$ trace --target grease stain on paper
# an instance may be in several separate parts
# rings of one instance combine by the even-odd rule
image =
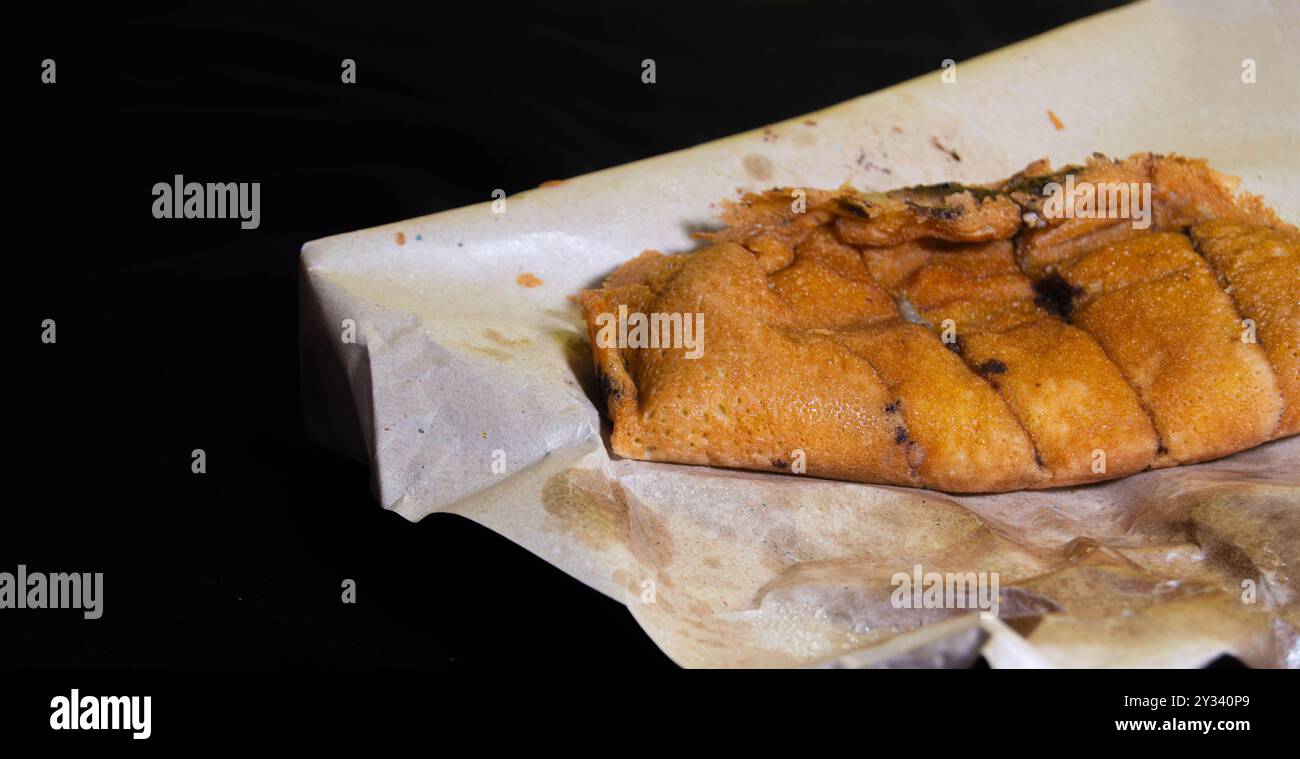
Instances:
[[[772,162],[767,158],[758,154],[752,153],[747,155],[741,160],[745,170],[749,176],[758,181],[763,182],[771,179],[774,174],[774,168]]]
[[[559,530],[573,535],[582,543],[592,548],[603,549],[623,544],[647,571],[653,571],[660,584],[671,585],[664,571],[673,556],[672,538],[660,516],[628,494],[622,485],[596,470],[572,469],[555,474],[547,480],[542,491],[543,508],[559,523]]]

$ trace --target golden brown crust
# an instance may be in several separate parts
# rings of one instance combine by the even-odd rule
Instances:
[[[598,289],[581,293],[601,386],[614,426],[614,452],[634,458],[777,471],[968,492],[1059,486],[1124,476],[1151,467],[1206,460],[1300,430],[1300,321],[1295,294],[1300,288],[1300,238],[1256,198],[1235,195],[1235,182],[1197,160],[1140,153],[1120,162],[1098,156],[1057,173],[1043,160],[1005,181],[983,186],[938,185],[878,193],[839,190],[779,189],[745,196],[724,208],[725,229],[700,236],[711,244],[692,253],[669,257],[649,251],[623,265]],[[1135,230],[1128,219],[1047,219],[1041,189],[1073,171],[1080,181],[1151,183],[1152,228]],[[702,317],[705,348],[694,358],[684,346],[611,345],[597,337],[619,312]],[[1259,345],[1240,341],[1243,315],[1258,322]],[[1193,251],[1182,229],[1191,224],[1204,260]]]
[[[974,374],[955,353],[945,347],[934,334],[919,325],[895,320],[840,335],[842,343],[868,360],[896,398],[894,409],[901,416],[908,438],[916,444],[918,453],[913,455],[919,481],[932,488],[953,491],[997,491],[1029,487],[1046,483],[1047,475],[1037,462],[1033,442],[1007,405],[986,381]]]
[[[1155,459],[1158,438],[1136,394],[1096,342],[1083,331],[1049,316],[999,332],[983,332],[970,335],[963,340],[963,359],[987,376],[1027,429],[1053,485],[1065,485],[1126,476],[1149,467]]]
[[[1015,266],[1009,241],[931,257],[931,263],[917,271],[902,288],[919,313],[939,331],[950,330],[962,358],[1002,396],[1031,437],[1038,457],[1054,486],[1130,475],[1152,464],[1157,446],[1155,432],[1137,397],[1097,343],[1083,331],[1069,325],[1040,306],[1032,282]]]
[[[1275,229],[1228,219],[1220,219],[1197,225],[1191,232],[1198,251],[1206,258],[1243,317],[1254,321],[1258,340],[1275,372],[1286,407],[1275,438],[1300,433],[1300,234],[1290,229]]]
[[[1270,440],[1281,418],[1282,401],[1274,375],[1260,346],[1241,342],[1242,320],[1206,265],[1182,234],[1162,233],[1136,238],[1089,253],[1061,270],[1062,277],[1079,293],[1072,321],[1095,337],[1148,408],[1164,448],[1159,464],[1187,464],[1219,457]]]
[[[1270,226],[1283,226],[1279,218],[1257,198],[1249,194],[1237,195],[1238,179],[1212,170],[1204,160],[1140,152],[1121,161],[1096,154],[1083,165],[1039,174],[1033,182],[1007,186],[1013,198],[1020,202],[1031,224],[1016,239],[1021,266],[1033,277],[1048,275],[1056,266],[1093,249],[1153,232],[1178,231],[1207,219],[1227,218]],[[1046,180],[1062,185],[1071,177],[1077,186],[1125,185],[1140,189],[1143,184],[1150,186],[1149,226],[1134,226],[1131,206],[1122,205],[1127,196],[1096,191],[1093,215],[1082,218],[1066,218],[1046,212],[1046,196],[1041,192]]]
[[[640,282],[583,293],[579,300],[587,316],[602,387],[615,424],[612,441],[615,452],[632,458],[778,471],[786,470],[802,455],[809,474],[896,484],[919,484],[908,461],[909,441],[896,439],[898,423],[886,409],[895,401],[869,363],[825,334],[790,327],[795,315],[769,287],[753,254],[736,244],[721,244],[690,254],[672,275],[656,282],[656,270],[640,270],[655,287]],[[620,304],[642,313],[703,313],[708,347],[697,359],[686,359],[684,349],[610,347],[597,340],[597,316],[618,313]]]

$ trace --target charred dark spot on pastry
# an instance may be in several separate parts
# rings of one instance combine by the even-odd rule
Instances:
[[[1067,174],[1081,172],[1083,167],[1069,166],[1057,172],[1035,176],[1014,178],[1005,188],[1006,193],[1023,193],[1030,196],[1045,196],[1044,191],[1049,184],[1064,184]]]
[[[1034,460],[1036,464],[1039,468],[1045,467],[1045,463],[1042,457],[1039,452],[1035,451],[1034,454]]]
[[[1168,453],[1168,449],[1162,442],[1158,442],[1156,450],[1157,455],[1163,455]]]
[[[1007,365],[1003,362],[995,358],[991,358],[979,364],[976,368],[976,372],[982,376],[1001,374],[1007,372]]]
[[[935,184],[910,186],[897,191],[893,191],[887,194],[901,198],[914,197],[927,197],[941,198],[956,194],[967,193],[977,200],[981,200],[1005,194],[1002,190],[967,185],[957,182],[949,181]]]
[[[779,469],[783,469],[788,466],[788,462],[780,458],[775,458],[771,460],[772,467]]]
[[[961,183],[950,181],[931,184],[914,185],[903,188],[896,193],[900,195],[907,194],[930,194],[945,195],[962,192],[969,189]]]
[[[600,390],[602,395],[609,404],[614,404],[620,399],[621,392],[618,386],[614,384],[610,377],[603,369],[598,367],[597,370],[597,377]]]
[[[1074,299],[1083,293],[1082,289],[1072,285],[1058,273],[1054,272],[1035,282],[1033,286],[1036,295],[1035,304],[1052,314],[1064,320],[1068,320],[1072,313],[1074,305]]]
[[[890,414],[894,414],[898,412],[901,405],[901,401],[896,400],[888,404],[884,408],[885,413]]]
[[[926,205],[909,200],[904,201],[911,210],[919,215],[942,221],[952,221],[961,218],[964,213],[964,207],[955,205]]]
[[[943,341],[944,346],[957,355],[962,355],[963,349],[961,339],[959,336],[950,341]]]
[[[895,444],[902,444],[909,441],[908,430],[902,426],[898,426],[895,428],[894,439]]]
[[[851,215],[861,218],[869,218],[869,210],[870,204],[859,198],[852,196],[843,196],[838,199],[837,203],[840,209]]]

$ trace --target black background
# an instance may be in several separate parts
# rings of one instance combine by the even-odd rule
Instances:
[[[216,4],[168,4],[95,16],[61,7],[7,20],[5,200],[9,218],[3,239],[4,503],[0,518],[0,570],[105,572],[104,617],[92,623],[73,611],[5,611],[0,622],[0,665],[38,667],[671,667],[622,607],[490,532],[455,516],[436,515],[414,525],[379,508],[369,492],[365,467],[306,444],[301,431],[296,350],[297,254],[306,240],[487,200],[493,187],[511,193],[793,117],[936,69],[944,58],[963,60],[1113,5],[1105,2],[987,4],[931,1],[923,3],[751,3],[743,5],[553,3],[545,10],[493,2],[470,8],[429,2],[419,11],[386,10],[370,3],[236,10]],[[236,221],[158,221],[151,216],[151,185],[180,173],[195,181],[261,181],[262,227],[243,232]],[[40,61],[57,60],[57,85],[40,84]],[[357,60],[358,84],[340,83],[341,59]],[[344,577],[358,582],[358,604],[339,602]],[[194,447],[208,452],[208,474],[189,471]],[[58,343],[41,344],[40,323],[56,318]],[[639,81],[644,57],[657,60],[657,84]]]

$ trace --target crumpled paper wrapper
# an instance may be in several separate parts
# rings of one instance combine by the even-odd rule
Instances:
[[[414,521],[439,510],[457,513],[500,533],[590,586],[624,603],[656,644],[681,665],[719,667],[822,665],[838,667],[967,666],[980,654],[994,667],[1200,666],[1228,653],[1253,666],[1300,667],[1300,438],[1280,441],[1209,464],[1145,473],[1107,484],[1037,492],[966,496],[766,474],[620,460],[606,446],[582,317],[569,297],[645,248],[689,251],[691,232],[714,225],[715,202],[741,191],[788,185],[877,189],[946,180],[981,181],[1005,176],[1041,156],[1066,164],[1098,151],[1117,156],[1146,149],[1207,158],[1294,221],[1300,204],[1300,8],[1208,3],[1131,5],[957,66],[955,83],[932,75],[754,132],[521,193],[498,215],[488,203],[308,243],[302,253],[301,346],[306,424],[311,438],[368,462],[380,504]],[[964,608],[896,608],[892,578],[920,566],[924,572],[998,573],[997,618]],[[1254,84],[1242,79],[1253,60]]]

